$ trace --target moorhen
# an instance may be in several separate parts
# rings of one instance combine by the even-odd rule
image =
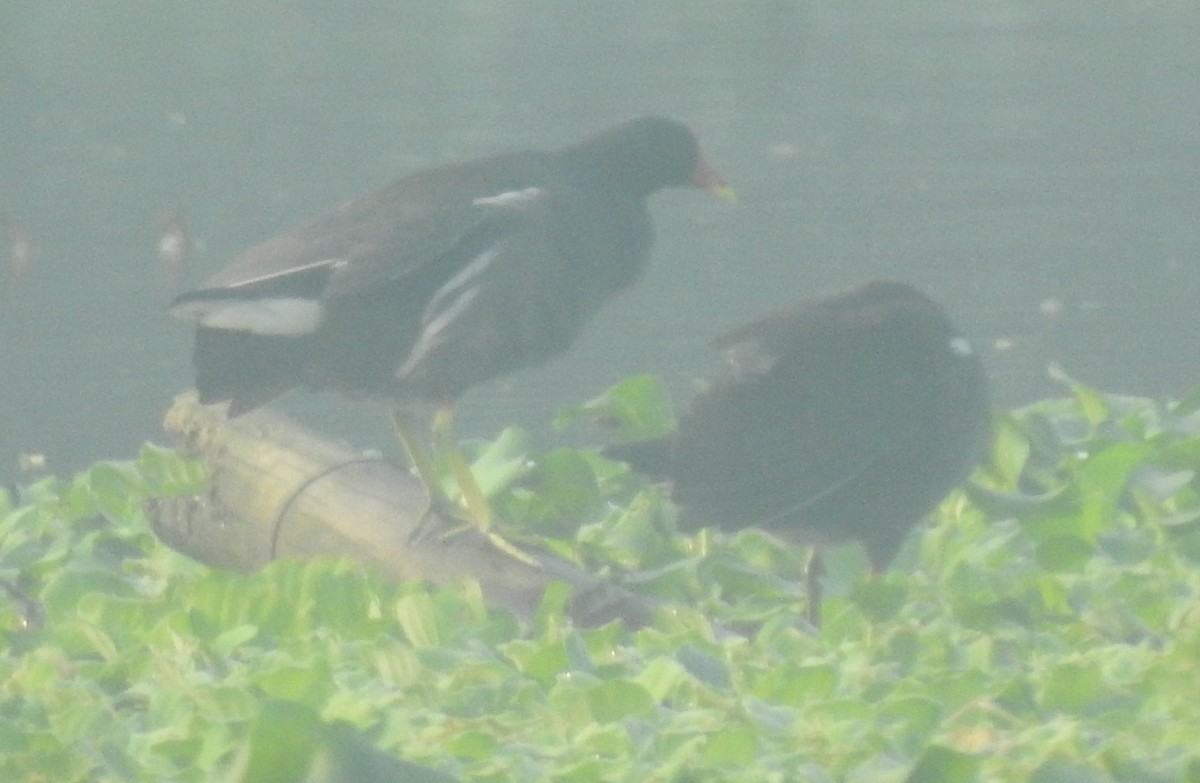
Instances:
[[[874,571],[886,569],[908,533],[954,486],[963,481],[983,454],[990,432],[989,397],[984,369],[978,357],[935,302],[907,284],[879,279],[833,295],[780,310],[718,338],[712,346],[724,354],[728,373],[696,398],[673,432],[665,438],[610,446],[605,453],[648,474],[669,480],[683,529],[713,526],[730,530],[755,526],[797,543],[816,544],[855,540],[862,544]]]
[[[436,404],[432,433],[456,480],[471,520],[486,531],[491,513],[455,442],[451,427],[453,402],[472,385],[546,360],[568,348],[600,305],[639,278],[654,236],[645,199],[655,191],[672,186],[697,186],[724,196],[732,193],[702,156],[692,131],[669,118],[647,117],[629,121],[576,144],[552,151],[514,152],[410,174],[371,194],[345,203],[241,253],[197,290],[179,295],[168,308],[172,315],[197,322],[194,359],[201,403],[228,401],[230,416],[250,410],[300,385],[392,401],[395,426],[432,503],[438,500],[431,460],[414,434],[411,407],[415,401]]]

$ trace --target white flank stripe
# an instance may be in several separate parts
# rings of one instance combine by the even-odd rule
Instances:
[[[396,370],[395,377],[402,379],[411,373],[429,353],[432,349],[443,341],[441,333],[450,324],[467,308],[479,293],[479,287],[473,287],[463,292],[453,303],[425,325],[421,335],[404,364]]]
[[[541,188],[532,187],[521,190],[508,191],[492,196],[475,199],[472,203],[477,206],[487,206],[510,207],[518,206],[538,198],[542,192]]]
[[[437,290],[431,298],[424,315],[426,321],[436,320],[437,316],[430,316],[444,308],[444,301],[452,296],[456,296],[458,291],[480,275],[488,268],[504,247],[502,243],[490,247],[465,266]],[[460,307],[457,301],[449,307],[452,309]]]
[[[242,331],[265,336],[300,336],[314,333],[319,327],[323,318],[323,309],[320,301],[300,298],[274,298],[270,299],[205,301],[189,302],[172,308],[171,313],[177,317],[193,320],[208,328],[235,331]]]

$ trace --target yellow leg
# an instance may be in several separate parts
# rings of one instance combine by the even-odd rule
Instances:
[[[399,404],[394,404],[391,413],[394,428],[405,452],[427,494],[427,501],[409,538],[411,542],[418,540],[427,532],[427,524],[434,506],[440,501],[445,499],[438,476],[429,453],[416,434],[417,429],[410,411]]]
[[[493,516],[491,508],[485,496],[459,447],[453,424],[453,405],[446,404],[438,407],[433,420],[432,429],[435,446],[442,457],[447,463],[453,477],[458,485],[463,505],[475,527],[499,550],[529,565],[540,566],[536,559],[524,552],[492,530]]]
[[[496,548],[530,565],[539,565],[535,559],[520,550],[492,530],[493,518],[491,508],[458,445],[453,426],[453,407],[449,405],[439,406],[433,420],[432,431],[436,451],[446,462],[459,489],[468,522],[490,541]],[[435,508],[449,515],[458,516],[454,511],[455,505],[444,494],[432,457],[415,433],[416,429],[411,412],[397,403],[392,409],[393,424],[404,449],[428,495],[428,501],[409,540],[420,540],[427,531],[427,525]],[[452,535],[459,530],[450,530],[446,535]]]
[[[416,429],[411,412],[399,405],[394,405],[391,411],[393,425],[404,449],[420,480],[430,495],[437,491],[440,485],[432,460],[420,439],[415,433]]]
[[[453,425],[453,407],[449,405],[441,405],[435,414],[432,426],[435,447],[447,464],[453,477],[459,488],[463,504],[472,520],[482,533],[489,534],[494,520],[490,506],[459,447]]]

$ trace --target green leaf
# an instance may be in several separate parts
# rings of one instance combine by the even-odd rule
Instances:
[[[654,708],[655,702],[645,688],[635,682],[620,680],[616,680],[592,686],[587,692],[587,701],[593,720],[598,723],[603,724],[646,714]]]
[[[896,582],[877,579],[859,582],[854,588],[851,596],[854,604],[875,622],[884,622],[896,616],[904,606],[908,596],[904,585]]]
[[[682,683],[688,680],[687,670],[677,661],[665,656],[659,656],[648,662],[635,678],[637,682],[647,693],[654,702],[661,702],[669,698]]]
[[[552,520],[560,523],[562,534],[571,536],[588,517],[595,518],[602,504],[602,496],[598,478],[593,467],[594,461],[580,452],[564,449],[558,449],[533,459],[534,467],[523,477],[522,486],[530,496],[524,507],[524,513],[531,521]]]
[[[1071,761],[1059,759],[1050,759],[1038,767],[1029,778],[1029,783],[1114,783],[1114,778],[1090,767]]]
[[[834,695],[840,678],[836,666],[830,663],[780,664],[763,674],[754,687],[754,693],[765,701],[776,704],[801,708],[815,700],[827,698]]]
[[[157,497],[184,495],[192,495],[198,493],[209,480],[209,466],[201,460],[187,457],[173,449],[166,449],[146,442],[140,451],[135,467],[151,494]]]
[[[436,646],[440,641],[438,622],[433,601],[426,592],[411,592],[397,600],[395,607],[395,615],[409,643],[418,648]]]
[[[250,624],[240,624],[220,633],[212,642],[212,648],[215,653],[226,657],[239,647],[257,636],[259,630],[257,626]]]
[[[609,388],[601,395],[581,405],[564,408],[555,418],[555,428],[564,429],[582,421],[604,430],[620,441],[642,440],[661,437],[675,428],[669,392],[661,380],[654,375],[639,375],[627,379]]]
[[[707,766],[719,766],[742,767],[752,766],[758,757],[761,745],[758,733],[753,725],[742,724],[722,729],[711,736],[703,748],[702,761]]]
[[[1109,420],[1110,416],[1109,406],[1103,395],[1094,389],[1076,381],[1067,374],[1059,365],[1053,363],[1048,366],[1048,374],[1051,379],[1062,383],[1070,388],[1080,411],[1089,424],[1096,426]]]
[[[447,752],[462,758],[478,760],[486,760],[496,755],[499,745],[499,740],[495,734],[484,731],[471,730],[458,733],[449,739],[446,746]]]
[[[806,625],[798,577],[805,552],[758,533],[679,535],[673,525],[674,507],[619,466],[592,453],[529,454],[536,468],[501,494],[502,508],[546,517],[571,508],[589,516],[577,534],[554,541],[559,552],[659,604],[653,619],[635,633],[619,622],[578,631],[564,615],[571,591],[553,586],[532,623],[489,609],[477,582],[437,590],[416,582],[397,583],[348,559],[277,562],[253,574],[227,574],[187,560],[156,542],[139,507],[147,493],[170,492],[188,463],[167,450],[146,446],[133,474],[124,463],[104,463],[69,481],[49,479],[23,489],[0,526],[0,780],[273,780],[446,780],[444,769],[472,780],[835,781],[973,780],[1200,781],[1194,746],[1200,646],[1200,434],[1200,420],[1174,406],[1080,389],[1075,397],[1039,402],[1005,420],[1009,452],[976,476],[986,500],[943,504],[925,538],[878,581],[865,581],[859,546],[832,547],[822,628]],[[497,450],[499,470],[525,446]],[[26,608],[45,621],[21,623]]]
[[[1176,402],[1169,406],[1172,413],[1178,416],[1186,416],[1200,411],[1200,384],[1193,387],[1178,398]]]
[[[95,465],[87,471],[83,478],[89,491],[94,498],[97,508],[110,520],[121,520],[126,518],[139,508],[142,493],[140,481],[131,466],[103,462]]]
[[[1084,711],[1088,705],[1102,697],[1106,691],[1103,675],[1096,664],[1088,662],[1064,662],[1048,672],[1042,687],[1042,702],[1047,709],[1070,713],[1079,713]]]
[[[531,640],[516,640],[504,646],[503,651],[517,666],[520,671],[533,678],[545,686],[550,685],[561,674],[569,670],[567,653],[561,641]]]
[[[905,779],[906,783],[968,783],[978,779],[980,760],[973,755],[962,753],[946,746],[934,744],[926,748],[909,774]]]
[[[1043,567],[1055,572],[1066,572],[1078,570],[1086,564],[1096,550],[1095,546],[1082,538],[1071,536],[1050,536],[1038,542],[1037,549],[1037,561]]]
[[[996,415],[994,421],[990,456],[987,465],[987,474],[993,478],[991,484],[997,489],[1011,491],[1016,490],[1029,458],[1031,449],[1030,441],[1024,430],[1011,414],[1001,413]]]
[[[492,497],[510,486],[530,470],[529,449],[529,436],[520,428],[508,427],[494,440],[485,444],[474,456],[471,466],[471,471],[485,497]]]
[[[272,701],[265,704],[260,715],[251,725],[248,738],[226,779],[226,783],[348,783],[352,781],[370,781],[374,783],[455,783],[455,778],[433,770],[397,759],[376,749],[352,727],[338,723],[328,724],[321,721],[312,709],[297,703]]]

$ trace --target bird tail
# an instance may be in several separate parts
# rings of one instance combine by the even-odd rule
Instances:
[[[256,335],[249,332],[200,327],[196,334],[194,360],[200,402],[205,404],[230,401],[229,416],[235,416],[265,404],[301,383],[306,338]]]

